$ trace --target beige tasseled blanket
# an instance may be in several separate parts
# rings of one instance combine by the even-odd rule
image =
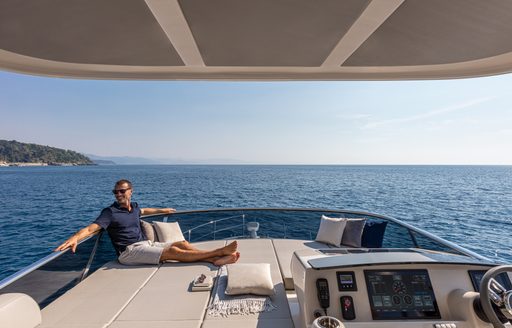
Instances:
[[[218,277],[212,303],[208,306],[207,314],[216,317],[216,316],[245,315],[263,312],[269,312],[275,310],[276,306],[272,302],[270,297],[266,296],[250,295],[252,294],[234,296],[225,294],[225,290],[227,286],[227,280],[228,280],[226,267],[223,266]]]

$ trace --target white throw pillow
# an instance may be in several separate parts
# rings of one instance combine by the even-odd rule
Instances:
[[[179,226],[178,222],[164,222],[154,221],[153,224],[158,237],[158,242],[170,243],[174,243],[180,241],[184,241],[185,239]]]
[[[233,264],[228,264],[227,266],[228,283],[225,292],[226,295],[233,295],[248,294],[265,295],[270,296],[275,294],[274,287],[271,276],[269,263],[237,263]]]
[[[347,218],[330,218],[326,216],[322,215],[320,225],[315,241],[321,242],[333,245],[337,247],[340,247],[341,242],[346,224]]]

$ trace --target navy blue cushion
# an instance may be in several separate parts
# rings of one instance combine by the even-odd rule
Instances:
[[[384,239],[384,233],[388,222],[386,221],[368,220],[364,228],[362,236],[361,246],[369,248],[378,248],[382,247],[383,237]]]

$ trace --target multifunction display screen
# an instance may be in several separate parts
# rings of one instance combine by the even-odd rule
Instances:
[[[419,319],[440,319],[440,314],[427,270],[395,270],[391,271],[373,270],[366,270],[364,271],[372,313],[373,320]]]
[[[486,272],[485,270],[468,270],[474,288],[476,292],[479,292],[481,281]],[[494,278],[499,284],[507,290],[511,290],[512,289],[512,285],[507,274],[505,273],[501,273],[503,274],[498,275]]]

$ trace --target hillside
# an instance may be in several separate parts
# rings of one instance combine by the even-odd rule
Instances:
[[[89,158],[74,151],[39,145],[35,144],[23,143],[15,141],[0,140],[0,162],[13,163],[42,163],[50,165],[90,165],[94,164]]]

